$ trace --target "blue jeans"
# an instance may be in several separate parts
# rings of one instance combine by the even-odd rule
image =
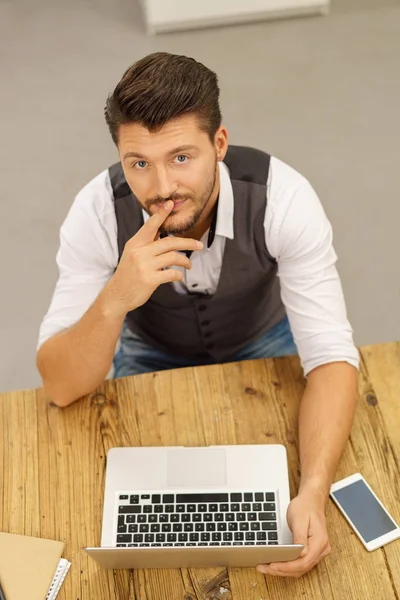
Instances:
[[[120,347],[114,358],[114,378],[155,371],[208,364],[217,364],[216,360],[211,357],[205,360],[198,361],[188,358],[171,354],[147,344],[124,324],[120,339]],[[297,354],[297,349],[294,342],[287,316],[282,321],[267,332],[230,357],[223,362],[231,362],[252,359],[278,357]]]

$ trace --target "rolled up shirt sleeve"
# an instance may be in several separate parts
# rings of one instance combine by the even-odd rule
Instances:
[[[60,244],[56,258],[59,274],[50,305],[40,327],[37,349],[48,339],[57,333],[75,324],[89,308],[113,274],[117,265],[118,255],[116,240],[116,222],[107,173],[104,172],[93,180],[77,195],[60,231]]]
[[[290,170],[294,185],[284,186],[279,185],[280,176],[274,183],[274,171],[272,171],[267,193],[273,201],[268,202],[264,225],[268,251],[277,260],[281,289],[281,296],[286,309],[293,335],[300,357],[304,372],[306,376],[316,367],[333,362],[346,362],[358,368],[359,364],[359,355],[353,340],[353,331],[346,314],[346,307],[341,283],[336,266],[337,257],[332,242],[332,227],[314,190],[306,179]],[[278,171],[283,169],[283,163],[275,161]]]

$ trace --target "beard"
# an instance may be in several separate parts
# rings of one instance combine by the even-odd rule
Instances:
[[[191,230],[196,226],[204,212],[213,192],[215,188],[217,176],[217,162],[216,160],[213,173],[209,178],[204,189],[200,195],[186,194],[173,194],[167,198],[158,197],[150,199],[145,202],[145,210],[151,215],[150,209],[152,205],[159,205],[164,203],[169,200],[177,201],[186,200],[193,203],[194,207],[193,211],[190,215],[186,217],[184,221],[174,223],[171,218],[179,214],[179,210],[172,210],[160,229],[160,233],[176,235],[183,234]]]

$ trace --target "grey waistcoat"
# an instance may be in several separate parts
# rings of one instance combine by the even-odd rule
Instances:
[[[256,149],[230,146],[224,161],[230,172],[234,198],[234,240],[226,239],[222,268],[217,289],[214,295],[196,294],[178,294],[171,283],[160,285],[144,305],[127,314],[126,325],[150,345],[174,354],[199,359],[212,357],[218,361],[224,361],[285,318],[285,310],[281,300],[276,261],[269,254],[265,245],[265,236],[263,224],[266,207],[266,189],[270,160],[270,156]],[[117,163],[109,169],[117,221],[119,258],[121,257],[125,244],[143,225],[142,208],[126,182],[121,165]]]

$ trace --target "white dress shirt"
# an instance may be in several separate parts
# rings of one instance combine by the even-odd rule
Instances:
[[[267,186],[267,206],[264,220],[265,242],[270,255],[277,260],[282,299],[286,309],[305,375],[318,366],[331,362],[344,361],[358,367],[359,355],[352,338],[352,329],[347,318],[342,288],[335,264],[337,259],[332,243],[332,229],[316,194],[309,182],[299,173],[278,159],[272,156]],[[57,260],[59,275],[49,310],[41,323],[38,347],[47,339],[78,321],[90,306],[113,274],[118,263],[117,224],[109,175],[107,169],[89,182],[78,194],[61,228]],[[234,211],[233,192],[228,167],[220,162],[220,188],[215,236],[212,246],[207,248],[207,231],[203,238],[204,248],[191,254],[192,270],[183,269],[184,280],[173,284],[178,292],[185,293],[189,290],[211,294],[216,290],[220,275],[226,238],[234,239],[233,215]],[[149,217],[144,210],[144,219]]]

